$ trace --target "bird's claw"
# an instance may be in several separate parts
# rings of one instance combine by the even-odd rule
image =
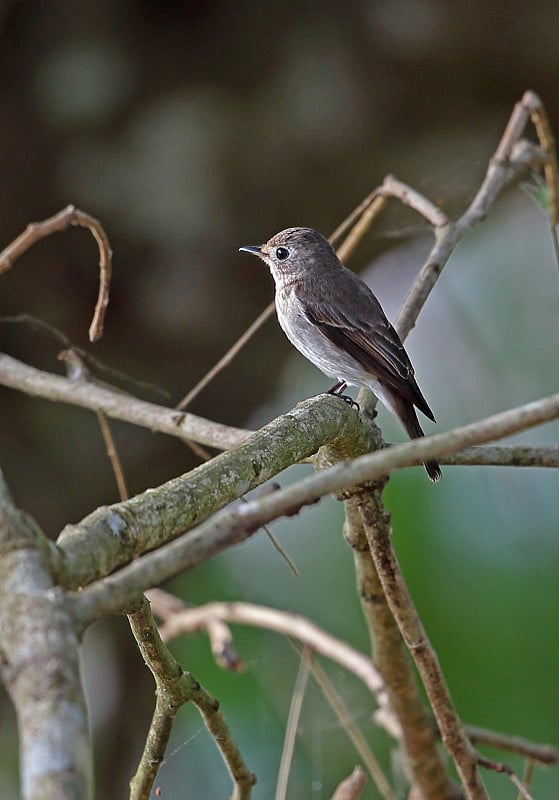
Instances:
[[[339,394],[341,395],[336,395],[339,397],[352,408],[355,408],[357,412],[360,412],[360,407],[359,405],[351,396],[347,395]]]

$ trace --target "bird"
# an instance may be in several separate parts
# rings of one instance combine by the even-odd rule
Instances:
[[[342,396],[347,385],[368,387],[396,417],[413,440],[424,436],[415,408],[419,409],[426,417],[435,422],[435,418],[415,379],[414,368],[397,332],[388,319],[375,295],[365,282],[342,264],[328,240],[312,228],[292,227],[278,232],[264,244],[242,246],[239,250],[258,256],[267,264],[275,283],[275,306],[279,324],[294,347],[327,376],[335,378],[337,382],[327,391]],[[423,465],[432,482],[438,481],[442,475],[438,462],[428,459]]]

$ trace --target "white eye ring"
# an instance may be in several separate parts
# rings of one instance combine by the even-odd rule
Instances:
[[[286,260],[291,254],[290,250],[284,246],[280,246],[276,248],[275,253],[276,258],[280,261]]]

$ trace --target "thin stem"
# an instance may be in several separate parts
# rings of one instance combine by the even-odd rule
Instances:
[[[303,702],[310,672],[312,661],[312,654],[308,647],[305,647],[302,653],[298,672],[293,691],[287,723],[275,794],[275,800],[286,800],[289,777],[295,746],[295,742],[301,714]]]

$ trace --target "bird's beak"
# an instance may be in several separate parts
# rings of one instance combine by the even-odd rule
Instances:
[[[243,251],[262,257],[263,255],[262,246],[256,246],[250,245],[248,246],[243,246],[239,248],[239,251]]]

